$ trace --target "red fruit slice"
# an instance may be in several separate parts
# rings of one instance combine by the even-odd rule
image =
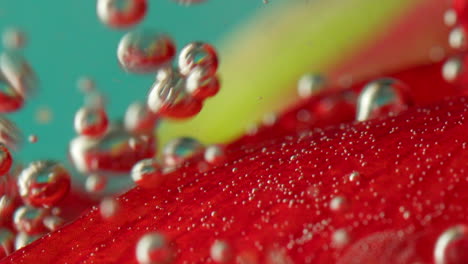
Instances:
[[[289,135],[254,147],[231,146],[225,165],[204,173],[198,173],[196,164],[179,170],[162,186],[152,190],[134,189],[119,198],[119,216],[111,221],[102,219],[96,208],[71,224],[15,253],[0,263],[136,263],[135,248],[140,237],[153,230],[166,235],[176,248],[176,263],[204,263],[210,259],[210,248],[216,239],[228,241],[234,258],[251,257],[267,263],[280,259],[297,263],[346,263],[351,253],[359,259],[358,263],[374,263],[375,258],[381,263],[399,263],[394,260],[413,260],[425,263],[431,263],[437,237],[446,229],[453,225],[466,222],[467,215],[464,209],[468,199],[466,170],[468,121],[465,117],[468,107],[467,98],[455,98],[429,107],[412,109],[396,117],[386,118]],[[389,258],[376,258],[382,255]]]

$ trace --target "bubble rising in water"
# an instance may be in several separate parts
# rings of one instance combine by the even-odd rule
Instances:
[[[153,131],[157,125],[158,121],[158,116],[149,110],[146,104],[141,102],[136,102],[129,105],[125,114],[124,121],[125,129],[128,131],[138,133],[149,133]]]
[[[167,175],[164,174],[163,169],[161,165],[157,160],[153,159],[147,159],[140,161],[132,168],[131,177],[134,182],[138,185],[145,188],[153,188],[158,186],[165,180]]]
[[[148,73],[155,72],[160,68],[166,66],[173,58],[176,52],[176,47],[173,41],[169,36],[149,30],[139,30],[137,31],[133,31],[128,33],[120,40],[117,51],[117,55],[120,65],[127,71],[134,73]]]
[[[34,72],[29,64],[23,56],[18,52],[3,52],[0,56],[0,70],[5,78],[12,86],[16,92],[18,94],[22,97],[26,97],[30,95],[34,92],[38,85],[38,80]]]
[[[14,211],[13,222],[16,230],[32,235],[33,234],[38,234],[46,230],[43,224],[43,220],[46,215],[46,211],[41,208],[35,208],[28,206],[22,206],[18,208]]]
[[[364,121],[384,115],[395,114],[405,109],[413,103],[408,93],[408,87],[400,81],[389,78],[383,78],[371,82],[366,85],[361,92],[358,98],[356,118],[357,121]]]
[[[100,20],[106,25],[113,28],[127,28],[132,26],[138,23],[145,17],[147,10],[147,0],[97,0],[97,14]]]
[[[33,206],[52,207],[62,200],[68,193],[70,188],[70,173],[60,164],[53,161],[37,161],[30,164],[22,170],[18,178],[18,186],[20,195],[26,203]]]
[[[192,158],[202,154],[204,151],[204,146],[200,142],[195,139],[187,137],[181,137],[168,142],[165,146],[163,150],[163,154],[165,163],[169,166],[175,166],[183,164],[186,161]]]
[[[326,83],[325,79],[322,75],[314,74],[306,74],[301,77],[298,82],[297,87],[298,94],[300,97],[305,99],[317,94],[324,89]]]
[[[227,241],[221,240],[216,240],[212,245],[210,249],[210,255],[213,260],[217,263],[226,263],[230,261],[233,257],[233,255],[231,247],[228,243]]]
[[[186,91],[192,96],[197,99],[202,100],[215,96],[219,92],[220,88],[220,82],[218,76],[210,76],[206,74],[206,69],[198,67],[191,71],[188,75],[186,81]]]
[[[75,131],[79,134],[86,136],[93,137],[99,137],[103,135],[107,131],[109,123],[107,115],[104,109],[100,107],[81,107],[76,113],[74,121],[74,125]]]
[[[201,42],[193,42],[186,45],[180,52],[178,60],[179,71],[186,76],[197,67],[204,69],[206,76],[212,76],[216,73],[218,66],[218,57],[215,48],[209,44]]]
[[[154,233],[149,233],[140,238],[136,246],[136,256],[138,263],[143,264],[165,264],[172,263],[174,257],[174,253],[172,248],[169,244],[169,242],[165,236],[156,232],[152,232]]]
[[[148,95],[147,102],[148,108],[154,113],[159,113],[165,109],[177,104],[185,98],[186,98],[185,87],[185,79],[178,73],[170,67],[166,67],[158,71],[156,79],[152,86]]]
[[[434,264],[457,264],[468,263],[468,226],[464,225],[456,225],[446,230],[439,236],[435,245],[434,252]]]
[[[218,165],[222,163],[225,159],[226,158],[225,151],[223,147],[218,145],[212,145],[210,146],[209,146],[205,149],[204,156],[205,161],[213,165]]]

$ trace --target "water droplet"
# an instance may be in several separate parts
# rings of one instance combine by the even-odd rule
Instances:
[[[195,68],[202,68],[205,72],[201,75],[208,76],[212,76],[216,73],[218,66],[218,59],[216,51],[214,47],[209,44],[200,42],[193,42],[186,45],[180,52],[178,63],[179,69],[181,73],[186,76],[190,74]]]
[[[222,163],[225,159],[225,152],[223,147],[218,145],[212,145],[207,147],[204,153],[204,158],[207,163],[214,165],[218,165]]]
[[[434,260],[435,264],[457,264],[468,263],[468,227],[465,225],[456,225],[444,231],[439,237],[435,245],[434,252]]]
[[[125,116],[124,123],[126,130],[136,133],[151,133],[155,128],[157,126],[158,116],[154,114],[148,109],[147,105],[141,102],[135,102],[128,107]]]
[[[405,109],[413,103],[408,93],[408,88],[402,83],[394,79],[384,78],[368,83],[361,92],[358,99],[356,121],[363,121],[378,117],[379,116],[397,113]]]
[[[140,22],[144,17],[146,13],[147,9],[147,0],[97,0],[97,13],[100,20],[105,24],[110,27],[117,28],[126,28],[134,25]]]
[[[138,242],[136,246],[136,258],[140,264],[166,264],[171,263],[174,258],[174,253],[172,248],[169,244],[165,236],[159,233],[153,232],[144,235]]]
[[[14,240],[14,235],[9,229],[5,228],[0,228],[0,242],[1,250],[0,257],[4,257],[12,253],[13,252]]]
[[[452,48],[461,50],[462,49],[466,48],[466,34],[462,26],[457,26],[450,32],[449,37],[449,43]]]
[[[208,75],[206,69],[201,67],[197,67],[189,73],[187,77],[186,84],[186,89],[189,94],[195,98],[199,100],[204,100],[207,98],[215,96],[219,92],[220,88],[220,83],[218,77],[214,75]]]
[[[107,131],[109,122],[105,111],[103,108],[91,107],[83,107],[78,110],[75,116],[74,123],[75,130],[78,134],[91,137],[99,137],[103,135]]]
[[[182,137],[173,140],[167,143],[163,151],[164,159],[165,163],[169,166],[175,166],[180,165],[186,161],[194,157],[202,154],[204,150],[204,146],[199,142],[195,139],[187,137]]]
[[[106,177],[99,174],[93,174],[89,176],[88,176],[85,182],[85,186],[86,190],[87,191],[91,193],[97,193],[103,191],[106,187],[107,183],[107,179]]]
[[[348,232],[344,229],[337,229],[339,230],[335,230],[332,235],[332,244],[334,247],[341,248],[348,244],[350,240],[350,237]]]
[[[157,160],[153,159],[146,159],[137,163],[133,168],[131,174],[132,179],[136,184],[145,188],[153,188],[158,186],[165,180],[167,175],[164,174],[161,164]]]
[[[171,38],[165,35],[148,30],[139,30],[127,33],[120,41],[117,52],[118,59],[122,67],[127,71],[135,73],[147,73],[156,71],[170,62],[176,53],[176,48]]]
[[[299,79],[297,87],[298,93],[300,97],[305,99],[317,94],[324,89],[325,85],[326,82],[324,77],[320,75],[314,74],[306,74]]]
[[[26,43],[26,37],[25,33],[20,30],[16,28],[7,28],[3,33],[2,37],[3,43],[6,48],[15,49],[20,49],[24,47]]]
[[[117,201],[113,198],[111,198],[107,197],[109,198],[104,198],[100,203],[100,212],[102,217],[106,219],[110,219],[116,216],[119,210],[119,205]]]
[[[210,255],[213,260],[218,263],[224,263],[228,262],[232,259],[233,255],[231,248],[227,241],[221,240],[215,240],[210,249]]]
[[[42,232],[46,229],[43,225],[43,220],[46,215],[46,210],[39,208],[35,208],[27,206],[22,206],[18,208],[14,211],[13,222],[15,227],[18,231],[27,233],[28,234],[37,234]]]
[[[29,166],[22,170],[18,178],[18,183],[19,193],[25,202],[33,206],[52,207],[62,200],[68,193],[70,188],[70,173],[60,164],[53,161],[35,161],[37,162],[30,163]]]

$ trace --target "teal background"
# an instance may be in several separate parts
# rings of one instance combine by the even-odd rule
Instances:
[[[24,53],[40,80],[40,85],[36,95],[28,99],[25,106],[20,112],[6,115],[21,128],[25,137],[24,143],[15,155],[17,159],[26,162],[38,159],[48,159],[65,160],[69,141],[74,137],[73,122],[74,113],[83,104],[83,94],[77,89],[76,82],[80,76],[90,76],[96,81],[98,89],[106,95],[108,112],[112,119],[121,118],[128,104],[136,100],[143,100],[152,82],[153,76],[133,75],[125,72],[117,65],[116,48],[120,39],[126,31],[109,29],[99,21],[96,15],[96,0],[0,0],[0,31],[10,27],[17,27],[26,33],[27,41]],[[270,7],[259,0],[239,0],[231,1],[209,0],[205,3],[191,6],[181,6],[170,0],[151,0],[149,4],[149,9],[145,19],[138,27],[151,28],[167,33],[173,37],[179,49],[190,41],[199,40],[217,44],[228,33],[259,9]],[[35,120],[35,113],[42,106],[47,106],[52,110],[53,118],[49,124],[38,124]],[[39,141],[33,144],[27,142],[27,136],[31,134],[37,134]]]

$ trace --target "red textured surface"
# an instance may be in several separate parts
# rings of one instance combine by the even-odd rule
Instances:
[[[273,263],[272,256],[297,263],[409,263],[417,261],[431,262],[435,241],[442,231],[453,225],[466,222],[468,217],[465,206],[468,196],[468,179],[466,171],[468,122],[465,118],[468,107],[467,98],[460,97],[421,108],[413,108],[396,117],[386,118],[356,124],[349,122],[352,117],[349,111],[337,108],[335,114],[319,120],[323,126],[344,121],[340,117],[345,113],[349,113],[347,124],[299,133],[276,127],[268,130],[271,140],[247,137],[229,146],[226,163],[204,173],[199,173],[196,164],[180,169],[161,187],[150,190],[136,188],[118,198],[120,205],[119,215],[110,221],[102,219],[97,209],[92,210],[74,222],[49,236],[43,238],[8,257],[2,263],[135,263],[135,245],[140,237],[151,230],[161,232],[171,238],[177,251],[176,263],[202,263],[210,261],[209,249],[215,239],[225,239],[232,245],[234,256],[248,256],[264,263]],[[443,84],[431,71],[437,72],[441,65],[432,65],[397,74],[412,87],[415,94],[426,92],[435,98],[460,91]],[[331,234],[338,229],[347,229],[351,241],[343,248],[335,248],[331,242]],[[345,197],[347,205],[343,211],[333,212],[330,208],[330,200],[337,196]],[[278,123],[294,124],[296,117],[289,112]],[[354,171],[360,172],[359,181],[349,182],[347,175]],[[305,106],[321,109],[320,104],[313,99]]]

